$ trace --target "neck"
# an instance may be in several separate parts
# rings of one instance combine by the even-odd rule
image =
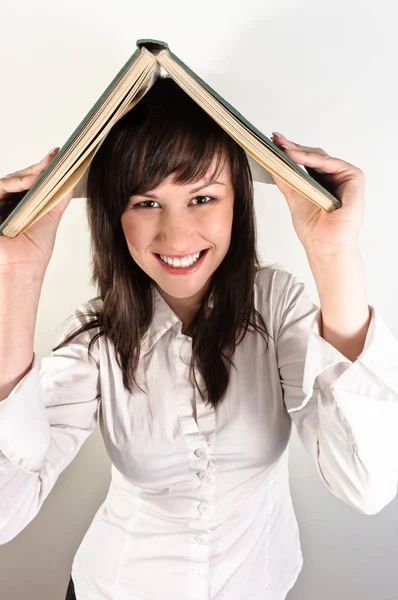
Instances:
[[[188,331],[193,318],[201,306],[201,302],[206,291],[207,285],[194,295],[189,297],[177,298],[169,294],[157,286],[159,293],[175,313],[181,320],[183,324],[182,327],[182,332],[186,335],[190,335],[186,332]]]

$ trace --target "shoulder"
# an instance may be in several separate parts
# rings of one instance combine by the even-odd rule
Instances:
[[[267,289],[271,287],[278,289],[285,286],[294,276],[288,271],[279,267],[271,266],[264,266],[259,268],[256,274],[255,279],[255,285],[258,288]]]
[[[273,266],[266,266],[260,268],[257,272],[255,278],[255,295],[264,300],[274,298],[281,298],[287,294],[290,288],[296,284],[304,285],[290,272],[281,268]]]
[[[95,297],[81,303],[81,304],[76,307],[73,313],[70,317],[70,320],[72,320],[75,326],[84,325],[88,323],[93,320],[95,316],[99,314],[102,310],[103,302],[100,297]]]
[[[60,332],[58,343],[67,337],[72,334],[76,335],[75,341],[88,344],[93,336],[98,332],[99,328],[97,327],[89,328],[85,331],[78,332],[87,326],[101,311],[103,303],[99,297],[94,297],[79,304],[74,310],[60,325]]]
[[[88,318],[91,315],[97,314],[102,311],[103,303],[102,299],[99,297],[95,297],[81,303],[75,310],[75,314],[83,315],[87,315]]]
[[[301,293],[305,285],[290,272],[284,269],[273,266],[260,267],[256,274],[254,288],[254,299],[255,307],[265,319],[267,319],[271,328],[275,327],[280,321],[287,305],[296,292]]]

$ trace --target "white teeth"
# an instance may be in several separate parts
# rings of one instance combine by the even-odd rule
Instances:
[[[171,259],[164,255],[159,255],[162,261],[174,267],[185,267],[190,266],[199,260],[200,252],[195,253],[195,254],[184,257],[181,259]]]

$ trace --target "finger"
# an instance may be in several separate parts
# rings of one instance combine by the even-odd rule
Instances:
[[[307,150],[296,148],[286,148],[285,153],[292,157],[294,161],[300,164],[314,168],[325,174],[329,174],[333,175],[351,171],[352,172],[361,171],[357,167],[343,160],[324,154],[320,154],[312,150],[314,149]]]
[[[30,175],[18,175],[13,177],[7,178],[7,177],[0,179],[0,200],[11,194],[29,190],[37,179],[38,175],[37,172]]]
[[[34,184],[41,172],[45,170],[60,148],[55,148],[43,158],[40,162],[5,176],[0,179],[0,200],[9,194],[30,190],[28,189]]]
[[[21,175],[29,175],[33,173],[38,173],[46,168],[51,160],[52,160],[59,150],[58,146],[50,152],[37,163],[29,166],[25,168],[9,174],[8,174],[2,178],[5,179]]]
[[[63,214],[68,206],[73,196],[73,190],[67,194],[58,204],[49,211],[48,210],[48,215],[53,219],[54,219],[57,225],[58,225],[61,219]]]
[[[319,154],[327,155],[326,151],[321,148],[305,146],[289,140],[285,136],[279,135],[273,139],[274,143],[282,147],[284,151],[286,148],[292,148],[304,150],[309,152],[313,152]]]

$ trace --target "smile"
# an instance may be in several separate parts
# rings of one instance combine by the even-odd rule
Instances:
[[[178,258],[172,258],[165,255],[158,255],[162,261],[174,267],[186,267],[196,263],[203,255],[205,251],[204,250],[200,252],[197,252],[193,254]]]
[[[186,256],[181,259],[173,259],[166,256],[154,253],[154,255],[160,264],[164,269],[170,273],[175,274],[188,274],[198,269],[204,261],[204,259],[207,254],[209,249],[207,249],[202,251]]]

